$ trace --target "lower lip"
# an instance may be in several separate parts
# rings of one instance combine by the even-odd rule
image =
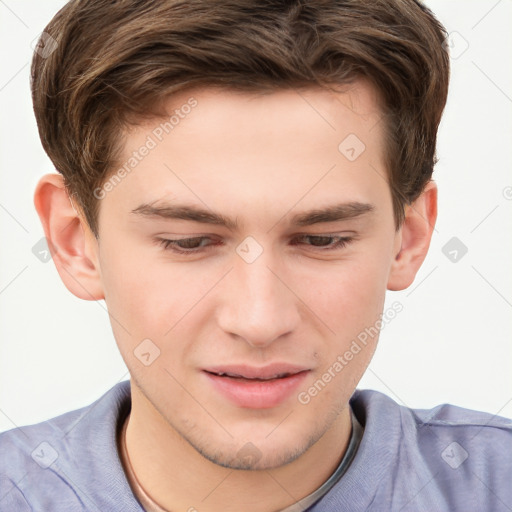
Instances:
[[[270,408],[274,407],[285,401],[297,388],[305,378],[309,371],[305,371],[286,377],[263,381],[264,380],[238,379],[220,376],[206,372],[204,372],[216,389],[236,405],[243,408],[259,409]]]

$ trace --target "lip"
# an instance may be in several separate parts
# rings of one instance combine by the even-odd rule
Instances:
[[[203,372],[215,389],[240,408],[262,409],[275,407],[286,400],[300,384],[311,369],[289,364],[277,363],[261,367],[256,367],[245,365],[227,365],[205,368]]]

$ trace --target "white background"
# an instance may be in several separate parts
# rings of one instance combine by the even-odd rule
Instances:
[[[434,176],[440,188],[439,217],[430,252],[413,286],[403,292],[389,292],[388,304],[400,300],[404,310],[383,330],[378,351],[359,387],[381,390],[408,407],[427,408],[446,402],[512,417],[512,352],[511,348],[512,272],[511,158],[512,136],[512,58],[512,0],[432,1],[427,3],[452,34],[452,78],[448,104],[439,134],[438,163]],[[88,302],[75,298],[63,285],[52,262],[41,263],[31,251],[44,234],[33,205],[33,192],[39,176],[54,169],[42,149],[32,111],[28,80],[31,44],[64,1],[1,0],[0,5],[0,106],[1,110],[0,155],[0,431],[43,420],[90,403],[119,381],[129,377],[115,344],[104,302]],[[454,264],[442,253],[443,246],[454,236],[467,246],[468,252]]]

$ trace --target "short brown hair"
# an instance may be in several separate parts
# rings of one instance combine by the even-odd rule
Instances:
[[[448,92],[449,58],[444,44],[447,34],[430,10],[415,0],[116,0],[71,0],[53,18],[43,33],[55,39],[57,46],[51,54],[35,51],[31,69],[33,105],[43,146],[58,171],[62,173],[67,190],[82,210],[93,233],[98,236],[97,222],[99,202],[93,193],[113,173],[126,126],[137,119],[160,114],[154,109],[170,94],[197,86],[218,86],[246,91],[261,92],[286,88],[325,87],[347,84],[363,77],[371,81],[380,94],[386,137],[386,162],[397,229],[403,220],[405,205],[416,199],[430,179],[436,159],[436,135]]]

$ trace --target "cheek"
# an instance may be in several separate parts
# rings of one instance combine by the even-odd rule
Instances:
[[[187,323],[187,310],[198,300],[196,287],[190,281],[188,274],[162,262],[155,263],[155,259],[135,250],[126,255],[114,253],[112,258],[104,260],[103,266],[106,278],[106,302],[111,320],[112,331],[121,355],[133,378],[143,387],[172,387],[174,395],[179,396],[180,390],[173,387],[173,381],[164,370],[170,371],[172,375],[178,375],[183,369],[181,365],[191,339],[180,335],[180,328]]]
[[[319,279],[319,273],[313,273],[315,281],[304,287],[305,301],[308,305],[322,321],[321,329],[325,329],[325,323],[329,328],[321,345],[317,345],[319,367],[303,391],[302,398],[309,399],[316,416],[320,416],[326,404],[332,404],[332,411],[339,411],[338,404],[345,404],[360,380],[374,353],[379,333],[377,326],[384,306],[386,273],[375,257],[363,260],[357,264],[346,262]]]
[[[178,315],[182,313],[183,305],[189,302],[189,296],[193,294],[193,287],[187,286],[190,277],[179,269],[166,264],[165,259],[155,258],[156,248],[129,246],[124,240],[112,238],[100,251],[100,261],[102,272],[102,280],[105,291],[105,298],[109,311],[113,318],[113,327],[120,323],[137,339],[141,337],[162,337],[178,319]],[[117,331],[123,335],[122,329]],[[119,249],[125,246],[125,250]]]
[[[335,333],[336,337],[345,342],[355,336],[366,327],[373,325],[382,312],[385,296],[387,273],[385,269],[376,257],[366,257],[361,259],[333,264],[327,271],[321,272],[317,269],[312,269],[303,275],[300,296],[316,315]]]
[[[179,346],[184,344],[186,338],[178,335],[184,327],[192,331],[201,325],[197,322],[190,326],[190,320],[202,310],[204,298],[223,274],[222,269],[206,265],[199,266],[172,262],[160,248],[148,246],[144,247],[133,245],[130,250],[118,251],[125,241],[118,239],[105,246],[101,256],[101,265],[107,305],[112,318],[112,327],[120,348],[125,353],[133,348],[145,338],[153,339],[163,351],[172,343],[173,351],[180,351]]]

